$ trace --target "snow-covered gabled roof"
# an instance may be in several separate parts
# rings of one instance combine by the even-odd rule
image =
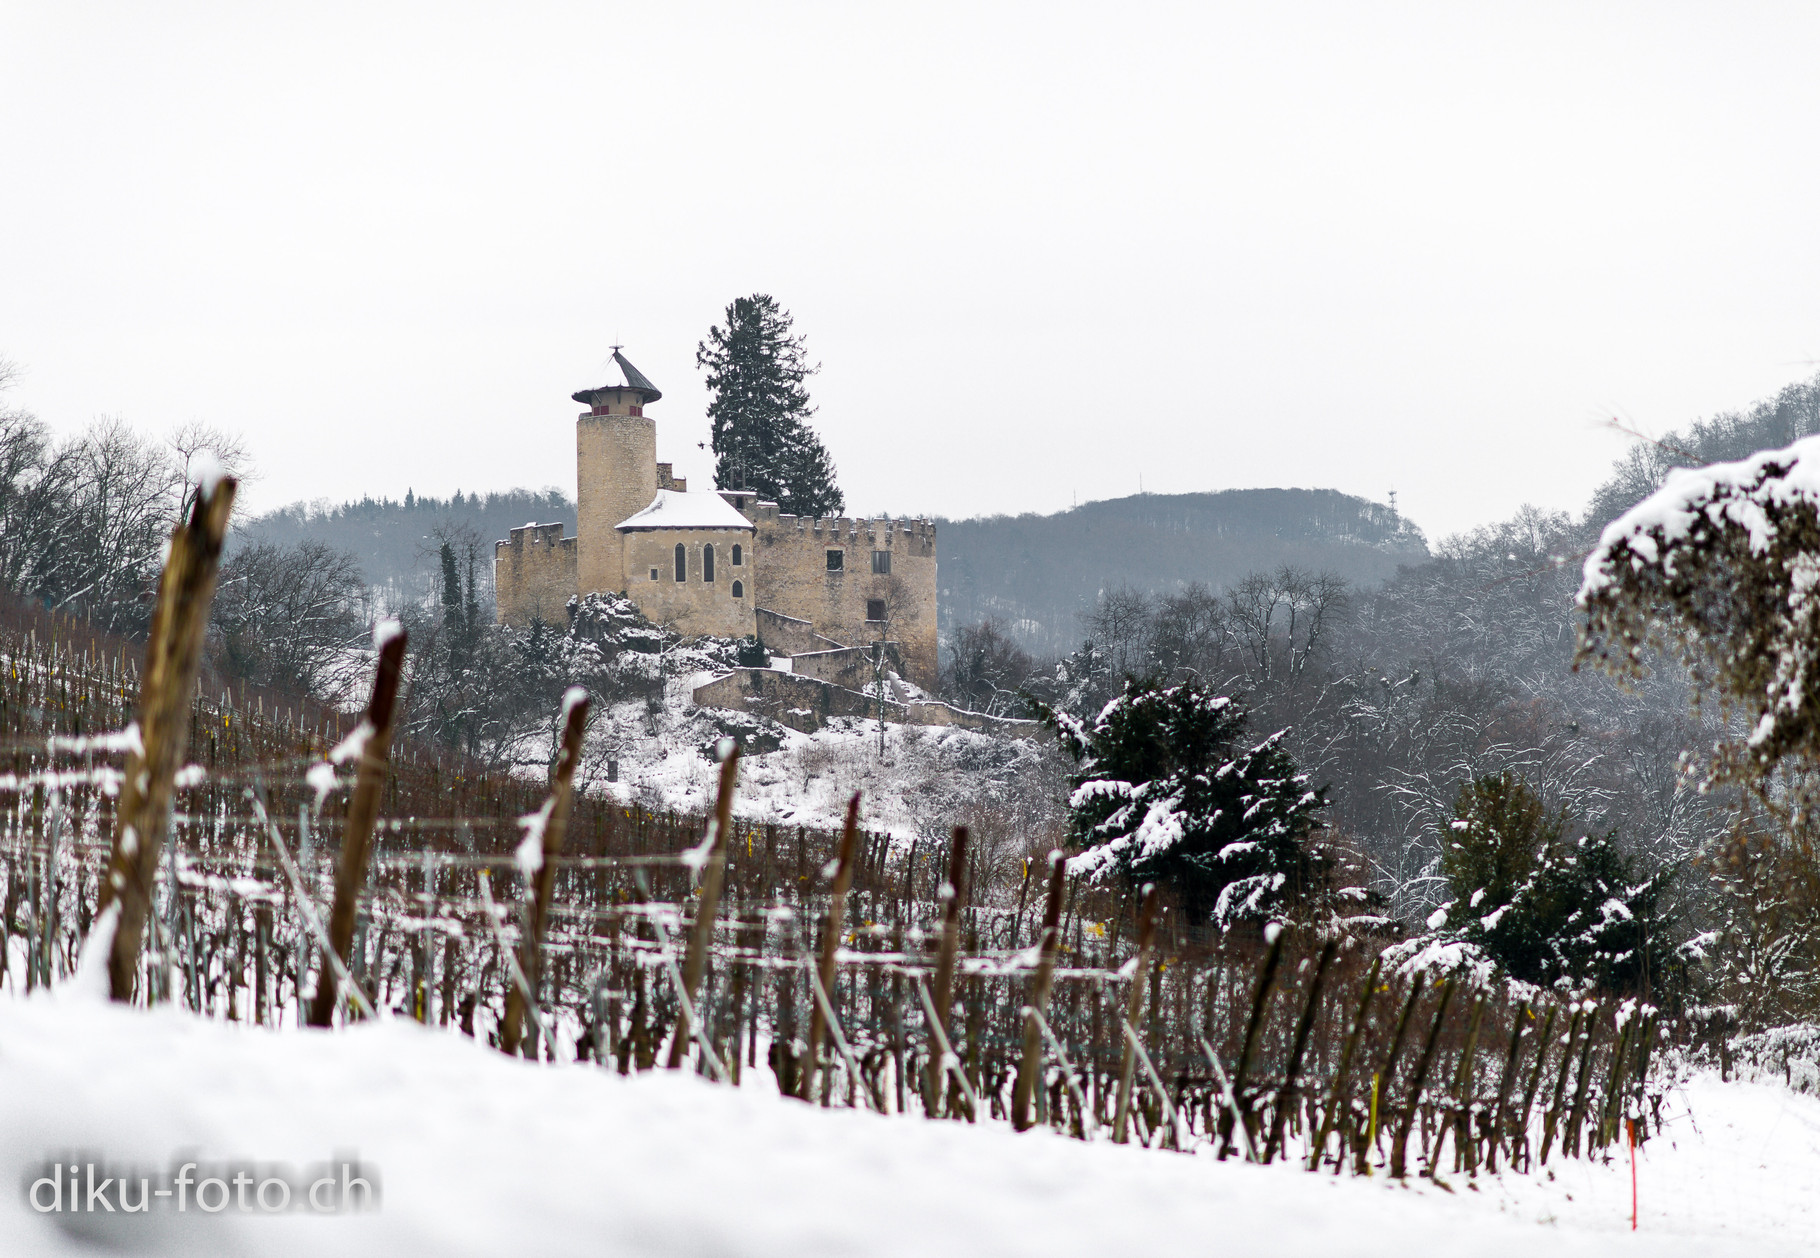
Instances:
[[[646,508],[618,524],[616,529],[628,531],[691,528],[733,529],[756,530],[752,522],[717,494],[712,492],[692,493],[660,489],[653,502]]]

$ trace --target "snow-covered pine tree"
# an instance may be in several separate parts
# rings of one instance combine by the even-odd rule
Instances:
[[[697,348],[697,365],[707,373],[712,450],[717,457],[715,476],[718,487],[749,489],[778,503],[784,512],[811,517],[839,515],[845,506],[831,458],[808,422],[814,413],[804,381],[819,368],[808,364],[803,336],[792,334],[792,317],[768,294],[735,299],[725,310],[725,326],[713,326]]]
[[[1454,897],[1430,922],[1439,939],[1471,943],[1516,979],[1545,986],[1558,984],[1661,997],[1680,983],[1685,969],[1675,946],[1679,934],[1666,895],[1674,870],[1666,866],[1647,878],[1638,875],[1611,832],[1568,840],[1573,818],[1564,809],[1550,810],[1521,776],[1508,772],[1463,783],[1440,864]]]
[[[1047,713],[1063,745],[1078,763],[1070,802],[1074,841],[1083,849],[1071,866],[1093,880],[1158,881],[1175,889],[1188,912],[1223,927],[1273,917],[1324,881],[1329,862],[1306,842],[1325,800],[1280,746],[1281,733],[1251,744],[1244,707],[1189,680],[1174,686],[1128,678],[1122,692],[1088,722],[1061,710]]]

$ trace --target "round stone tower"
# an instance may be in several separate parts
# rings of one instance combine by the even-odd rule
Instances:
[[[627,587],[623,553],[624,539],[615,526],[653,504],[658,490],[654,420],[644,417],[643,405],[660,399],[661,393],[614,346],[608,383],[572,394],[573,400],[589,407],[577,420],[577,544],[578,550],[577,583],[580,594],[607,591],[623,593]]]

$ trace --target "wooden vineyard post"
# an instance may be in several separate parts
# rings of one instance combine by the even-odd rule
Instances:
[[[1137,955],[1125,1020],[1135,1027],[1142,1016],[1150,974],[1150,958],[1154,939],[1158,892],[1155,884],[1145,884],[1139,915]],[[1120,1144],[1127,1142],[1131,1095],[1136,1064],[1134,1046],[1126,1039],[1123,1049],[1117,1095],[1113,1139]]]
[[[1529,1123],[1534,1101],[1543,1073],[1553,1026],[1557,1019],[1558,1009],[1554,1004],[1550,1004],[1537,1040],[1536,1055],[1520,1108],[1513,1125],[1514,1136],[1508,1161],[1515,1170],[1518,1148],[1522,1150],[1524,1161],[1523,1170],[1527,1171],[1533,1162],[1528,1135]]]
[[[1496,1173],[1498,1149],[1503,1138],[1506,1113],[1511,1090],[1514,1085],[1525,1023],[1532,1015],[1525,1001],[1518,1008],[1490,1124],[1486,1166],[1488,1173]]]
[[[1470,1017],[1466,1039],[1455,1074],[1454,1092],[1458,1102],[1454,1116],[1455,1141],[1457,1169],[1463,1169],[1470,1174],[1475,1174],[1477,1167],[1476,1147],[1472,1122],[1472,1092],[1476,1052],[1484,1011],[1489,998],[1481,993],[1475,1001]],[[1445,1128],[1443,1123],[1429,1161],[1429,1175],[1431,1179],[1437,1175],[1441,1147],[1444,1142]]]
[[[1606,1093],[1601,1109],[1599,1123],[1594,1135],[1588,1139],[1588,1153],[1594,1148],[1602,1148],[1614,1141],[1618,1135],[1622,1104],[1622,1089],[1624,1081],[1624,1067],[1631,1041],[1637,1027],[1637,1016],[1632,1016],[1621,1029],[1613,1050]]]
[[[732,807],[737,784],[739,748],[729,740],[721,761],[716,808],[703,867],[700,893],[681,976],[690,1007],[695,1006],[716,922],[723,883],[729,837],[732,830]],[[678,1011],[676,1028],[666,1063],[668,1069],[680,1068],[692,1034],[688,1007]]]
[[[1051,850],[1048,859],[1052,871],[1039,944],[1039,959],[1024,1020],[1022,1052],[1013,1095],[1012,1122],[1015,1130],[1022,1131],[1031,1127],[1031,1103],[1042,1061],[1042,1036],[1039,1018],[1046,1012],[1059,945],[1059,923],[1066,881],[1066,862],[1061,850]]]
[[[573,801],[573,779],[580,757],[590,703],[586,691],[576,686],[568,691],[564,700],[564,730],[553,774],[550,794],[539,816],[541,834],[530,836],[538,840],[535,855],[537,861],[529,917],[519,948],[519,966],[529,990],[522,992],[516,983],[508,985],[504,1016],[500,1030],[499,1048],[507,1055],[516,1054],[522,1046],[535,1052],[535,1042],[527,1044],[523,1032],[528,1002],[534,1001],[541,988],[542,942],[555,889],[556,863],[564,844]]]
[[[97,917],[116,911],[108,957],[110,996],[115,1002],[132,1000],[146,921],[151,914],[156,873],[170,819],[174,776],[187,744],[190,698],[194,689],[222,548],[236,490],[234,478],[224,476],[196,493],[188,519],[173,530],[150,628],[139,701],[139,746],[128,757],[107,873],[98,896]]]
[[[944,913],[943,927],[934,979],[933,1001],[942,1036],[946,1039],[953,996],[953,979],[960,939],[961,916],[966,900],[966,863],[969,832],[966,826],[958,826],[953,829],[947,882],[941,889]],[[942,1099],[945,1073],[941,1066],[940,1051],[935,1047],[936,1035],[932,1027],[930,1051],[924,1079],[924,1106],[927,1117],[938,1117],[943,1110]]]
[[[1272,1162],[1282,1143],[1284,1129],[1291,1107],[1299,1096],[1299,1076],[1301,1064],[1318,1010],[1323,981],[1338,947],[1338,939],[1329,939],[1322,948],[1310,984],[1307,1000],[1297,1028],[1287,1064],[1284,1083],[1278,1095],[1263,1159],[1266,1164]]]
[[[832,1008],[837,955],[843,924],[845,898],[853,877],[860,795],[856,792],[850,801],[839,849],[819,967],[820,985]],[[823,1041],[829,1029],[820,1002],[811,1001],[811,1027],[802,1074],[801,1099],[813,1103]]]
[[[1392,1143],[1390,1173],[1393,1178],[1401,1179],[1405,1177],[1407,1144],[1420,1102],[1421,1092],[1434,1057],[1455,985],[1455,978],[1451,976],[1443,982],[1440,1001],[1427,1043],[1410,1086],[1408,1099],[1402,1110],[1397,1134]]]
[[[1639,1034],[1636,1050],[1636,1060],[1630,1076],[1636,1083],[1638,1104],[1635,1108],[1636,1116],[1631,1129],[1632,1141],[1639,1142],[1647,1139],[1648,1131],[1646,1127],[1638,1131],[1644,1122],[1641,1110],[1648,1073],[1652,1046],[1657,1028],[1657,1016],[1653,1011],[1647,1014]]]
[[[1373,958],[1353,1019],[1338,1061],[1328,1103],[1318,1132],[1313,1140],[1308,1169],[1312,1171],[1318,1169],[1327,1141],[1335,1126],[1339,1109],[1343,1102],[1351,1064],[1361,1037],[1374,996],[1382,963],[1381,955]],[[1344,1167],[1344,1151],[1336,1161],[1336,1169]]]
[[[1546,1164],[1556,1133],[1574,1052],[1586,1011],[1576,1002],[1553,1091],[1552,1101],[1545,1115],[1543,1140],[1538,1161],[1542,1164]]]
[[[366,715],[353,736],[360,739],[358,768],[344,827],[336,875],[335,894],[327,927],[328,941],[337,959],[345,965],[355,930],[359,894],[365,883],[371,837],[388,771],[393,719],[407,641],[405,631],[394,621],[383,621],[377,633],[380,659]],[[330,960],[324,955],[307,1023],[316,1027],[330,1027],[338,998],[338,984]]]
[[[1277,932],[1270,940],[1256,990],[1240,1057],[1233,1075],[1230,1091],[1232,1106],[1221,1118],[1219,1158],[1223,1160],[1234,1151],[1234,1121],[1245,1123],[1247,1139],[1256,1147],[1251,1134],[1251,1115],[1242,1093],[1262,1035],[1264,1023],[1280,962],[1286,931],[1281,923],[1265,928]]]
[[[1593,1044],[1595,1039],[1595,1018],[1589,1015],[1584,1025],[1585,1038],[1582,1053],[1575,1096],[1568,1119],[1564,1137],[1563,1152],[1577,1157],[1582,1155],[1580,1140],[1591,1077]]]

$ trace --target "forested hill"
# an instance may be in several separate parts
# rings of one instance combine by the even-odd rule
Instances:
[[[1427,544],[1420,529],[1382,504],[1326,489],[1246,489],[1208,493],[1136,496],[1090,503],[1053,515],[1000,516],[937,522],[942,632],[988,618],[999,618],[1027,648],[1040,652],[1069,650],[1082,637],[1080,614],[1091,607],[1102,590],[1123,586],[1165,594],[1197,580],[1218,588],[1253,572],[1288,565],[1339,574],[1356,585],[1376,584],[1405,564],[1428,558]]]
[[[242,523],[237,530],[242,537],[287,545],[311,539],[355,554],[367,581],[393,599],[427,596],[432,590],[440,544],[449,539],[462,553],[472,544],[477,560],[477,584],[490,592],[493,542],[507,537],[511,529],[531,522],[564,524],[566,536],[575,534],[576,507],[561,491],[518,489],[481,495],[456,494],[450,499],[420,498],[409,492],[403,500],[365,498],[336,505],[325,502],[293,504]]]

